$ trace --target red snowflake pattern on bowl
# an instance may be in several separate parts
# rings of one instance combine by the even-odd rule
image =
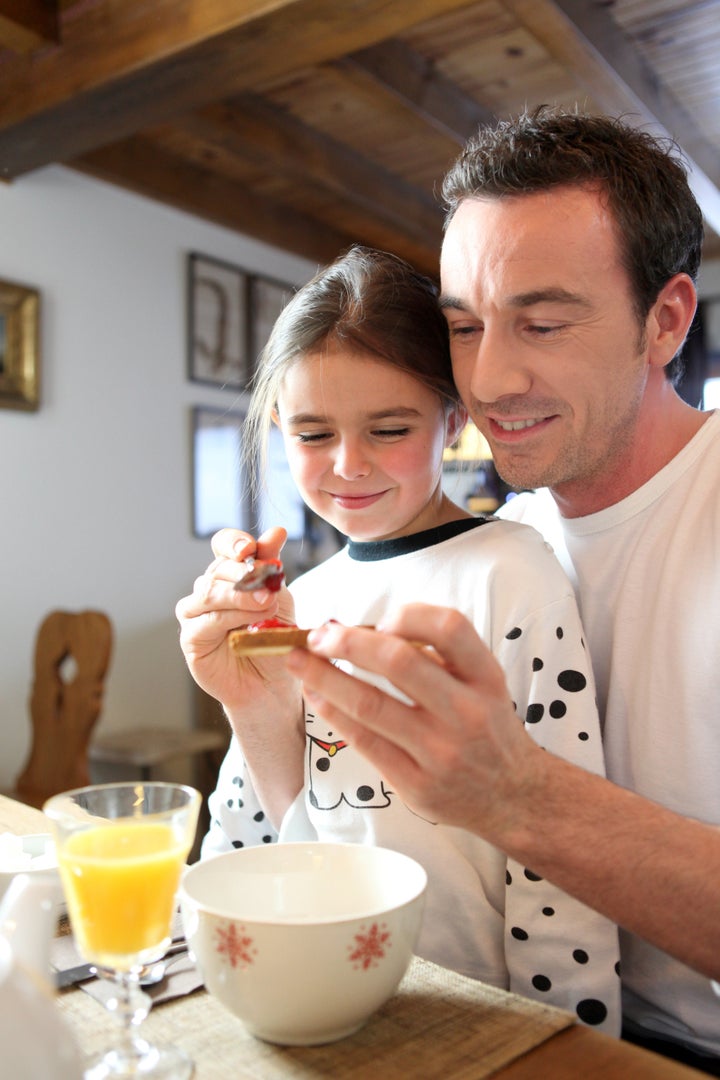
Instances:
[[[378,961],[384,958],[387,950],[391,947],[391,934],[386,928],[386,924],[373,923],[369,930],[362,928],[360,933],[356,934],[354,938],[356,944],[348,947],[350,953],[349,958],[356,969],[367,970],[371,967],[378,966]]]
[[[218,940],[216,947],[218,954],[226,956],[230,964],[235,969],[239,963],[244,967],[252,964],[256,950],[251,948],[253,942],[252,938],[244,934],[244,926],[239,932],[235,924],[231,924],[227,927],[217,927],[215,932]]]

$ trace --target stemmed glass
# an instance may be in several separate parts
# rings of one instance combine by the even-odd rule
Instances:
[[[86,960],[111,973],[117,992],[106,1004],[122,1020],[122,1041],[86,1070],[86,1080],[119,1077],[146,1077],[185,1080],[193,1075],[193,1062],[176,1047],[157,1047],[138,1035],[135,1029],[150,1011],[151,999],[138,988],[139,975],[144,966],[162,957],[171,941],[171,925],[181,873],[195,836],[201,795],[190,786],[159,782],[130,782],[91,786],[57,794],[42,807],[52,824],[60,872],[77,949]]]

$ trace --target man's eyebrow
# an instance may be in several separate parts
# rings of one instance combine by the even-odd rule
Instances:
[[[580,294],[571,292],[561,287],[549,287],[516,294],[508,298],[508,303],[514,307],[530,307],[542,303],[556,303],[586,306],[590,303],[587,298]]]
[[[448,295],[441,295],[439,298],[439,306],[441,310],[452,309],[463,311],[468,310],[465,304],[458,298]]]
[[[542,303],[548,303],[569,304],[579,306],[588,306],[589,302],[585,297],[560,287],[549,287],[516,294],[511,296],[506,300],[509,306],[517,308],[526,308]],[[460,298],[449,295],[440,295],[439,304],[441,311],[450,309],[462,312],[470,312],[471,308]]]

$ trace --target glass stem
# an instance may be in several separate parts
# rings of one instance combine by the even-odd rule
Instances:
[[[136,1034],[136,1029],[149,1014],[152,999],[139,988],[138,974],[131,972],[116,972],[114,981],[117,989],[117,996],[108,1002],[108,1008],[115,1012],[121,1025],[122,1035],[122,1045],[118,1049],[118,1055],[129,1062],[136,1061],[147,1053],[148,1044]]]

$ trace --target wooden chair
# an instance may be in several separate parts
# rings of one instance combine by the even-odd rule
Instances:
[[[58,610],[50,613],[41,624],[36,638],[33,684],[30,701],[32,740],[28,759],[16,782],[15,796],[28,804],[39,807],[53,794],[90,783],[88,750],[91,734],[101,712],[105,679],[110,661],[113,634],[111,621],[105,613],[92,610],[74,612]]]

